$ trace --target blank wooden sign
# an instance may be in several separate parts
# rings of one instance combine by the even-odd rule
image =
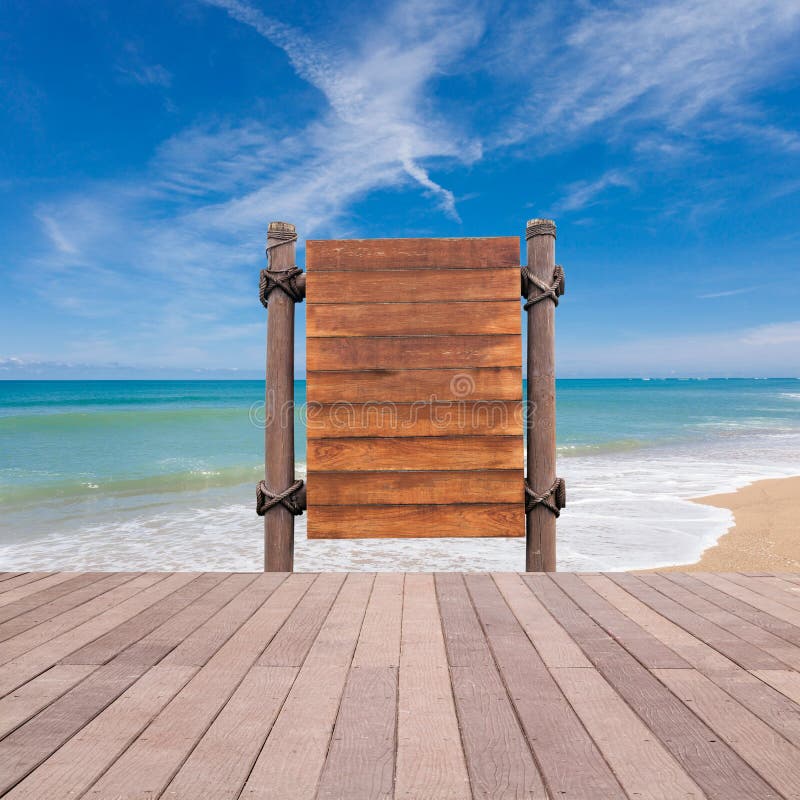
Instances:
[[[307,504],[309,538],[524,536],[523,445],[519,240],[515,237],[456,239],[308,240],[306,250],[308,451]]]

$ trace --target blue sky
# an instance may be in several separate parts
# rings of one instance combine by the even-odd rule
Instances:
[[[558,364],[561,377],[667,375],[800,376],[800,4],[795,0],[679,0],[643,3],[540,2],[262,3],[227,0],[123,3],[6,1],[0,14],[0,371],[3,377],[177,377],[263,374],[264,314],[255,292],[268,220],[292,220],[303,237],[522,235],[527,217],[553,216],[558,224],[557,257],[567,271],[567,294],[558,310]]]

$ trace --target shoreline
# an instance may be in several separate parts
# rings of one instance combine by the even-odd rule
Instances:
[[[716,543],[705,550],[697,562],[660,567],[657,571],[766,571],[785,572],[800,571],[800,476],[759,480],[731,492],[693,498],[691,502],[729,510],[733,515],[734,520],[728,531],[719,538]]]

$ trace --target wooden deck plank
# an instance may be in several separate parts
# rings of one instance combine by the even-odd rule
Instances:
[[[800,648],[725,609],[706,599],[695,594],[690,590],[660,575],[648,576],[648,583],[673,600],[724,629],[775,657],[779,662],[797,669],[800,668]]]
[[[502,676],[551,797],[564,797],[586,800],[626,798],[625,793],[604,758],[552,676],[491,578],[485,575],[469,575],[466,579],[469,592]]]
[[[44,581],[51,581],[47,588],[43,587],[27,596],[3,605],[0,609],[0,631],[4,630],[2,624],[20,615],[51,603],[64,595],[68,595],[83,587],[107,577],[107,574],[97,572],[73,574],[71,578],[69,573],[57,573]]]
[[[429,797],[444,800],[469,800],[472,796],[459,731],[433,578],[429,575],[409,574],[405,578],[399,680],[397,744],[395,791],[395,800],[416,800]]]
[[[793,670],[756,670],[753,674],[788,698],[800,708],[800,673]],[[795,744],[800,746],[800,741],[796,740],[790,739]]]
[[[722,572],[720,576],[732,582],[740,585],[790,608],[800,612],[800,597],[792,593],[780,585],[774,577],[766,577],[753,578],[737,573],[728,573]],[[795,617],[800,621],[800,613]]]
[[[196,578],[198,573],[181,573],[171,575],[140,591],[84,623],[4,664],[0,669],[0,696],[16,688],[47,669],[77,649],[112,630]]]
[[[327,616],[346,577],[342,572],[331,574],[320,574],[258,660],[259,666],[290,666],[301,667]]]
[[[746,586],[729,580],[721,574],[698,572],[692,575],[713,587],[768,613],[779,619],[796,626],[800,625],[800,618],[794,610],[783,604],[771,598],[756,592]]]
[[[494,573],[493,579],[518,622],[533,644],[542,660],[551,671],[556,668],[589,668],[591,664],[578,646],[526,586],[519,575],[515,573]]]
[[[150,665],[158,663],[177,646],[181,645],[202,625],[249,587],[255,578],[253,573],[229,575],[212,586],[210,590],[200,594],[189,604],[126,649],[121,649],[114,658],[127,663]]]
[[[313,799],[328,751],[335,721],[374,579],[374,575],[351,573],[347,578],[313,644],[242,791],[241,798],[281,798],[285,800]]]
[[[241,628],[264,603],[286,575],[271,573],[258,574],[255,580],[248,585],[247,590],[242,592],[205,622],[164,658],[162,663],[192,666],[202,666]]]
[[[544,785],[508,695],[473,607],[462,574],[437,574],[435,579],[454,696],[473,797],[486,799],[547,798]]]
[[[197,668],[180,666],[154,666],[95,718],[14,788],[6,797],[18,800],[38,800],[49,797],[79,797],[125,749],[196,672]]]
[[[396,741],[398,678],[404,575],[378,574],[375,578],[336,720],[330,746],[320,779],[317,800],[336,800],[346,797],[387,800],[393,796]]]
[[[166,573],[145,573],[124,582],[118,586],[94,598],[14,636],[0,644],[0,664],[4,664],[21,655],[36,648],[89,621],[146,589],[166,579]]]
[[[202,575],[165,599],[179,598],[181,604],[198,601],[183,613],[167,619],[148,637],[151,641],[133,649],[138,651],[133,658],[126,653],[114,659],[107,669],[98,670],[66,697],[52,705],[28,726],[19,729],[17,737],[8,739],[16,750],[25,755],[20,764],[20,769],[27,769],[35,759],[39,759],[53,743],[53,737],[71,735],[91,720],[94,715],[137,680],[213,612],[215,605],[202,602],[208,598],[206,592],[210,586],[220,589],[219,581],[203,580],[211,576]],[[252,576],[229,576],[234,579],[227,592],[218,591],[215,598],[216,608],[228,601],[232,589],[240,589],[243,577],[249,582]],[[169,687],[173,678],[186,677],[175,692],[193,675],[196,669],[165,667]],[[144,611],[139,618],[146,621],[146,628],[152,627],[153,616],[148,613],[153,607],[162,612],[175,610],[175,606],[168,608],[161,602]],[[116,652],[123,647],[128,636],[114,641]],[[148,699],[134,691],[133,696],[147,708]],[[69,727],[52,724],[54,718],[60,722],[69,716]],[[110,718],[117,719],[118,713],[113,711]],[[158,618],[163,620],[164,614],[159,613]]]
[[[172,800],[236,800],[282,706],[299,670],[295,667],[256,666],[252,667],[231,697],[165,790],[162,797]]]
[[[0,739],[5,736],[49,705],[94,671],[95,667],[91,665],[56,665],[46,672],[25,684],[15,691],[0,699]]]
[[[694,634],[745,669],[776,669],[785,665],[769,654],[681,605],[660,592],[651,583],[648,576],[640,576],[618,573],[610,577],[626,590],[661,614],[689,632]]]
[[[80,683],[0,742],[0,794],[7,791],[19,782],[111,703],[146,672],[147,667],[112,663],[98,668]]]
[[[754,715],[745,709],[732,698],[695,670],[665,670],[655,669],[654,674],[677,696],[685,703],[736,752],[779,792],[786,798],[800,798],[800,751]]]
[[[376,577],[353,658],[353,667],[400,667],[401,629],[403,609],[403,595],[405,575],[396,573],[378,573]]]
[[[322,800],[338,800],[342,798],[362,798],[366,800],[390,800],[393,795],[395,736],[397,713],[397,695],[398,667],[365,666],[352,669],[348,676],[317,793],[304,795]]]
[[[602,630],[548,577],[527,576],[525,580],[537,596],[573,637],[602,675],[627,702],[711,800],[727,800],[731,797],[759,799],[770,797],[773,791],[756,772],[728,746],[719,741],[713,732],[644,667],[608,635],[603,635]]]
[[[19,574],[0,584],[0,607],[4,606],[43,590],[51,586],[75,578],[78,573],[72,572],[62,573],[40,572],[29,572]]]
[[[557,668],[550,671],[556,681],[605,757],[628,795],[639,800],[674,800],[678,798],[703,798],[704,793],[642,721],[594,668]]]
[[[788,740],[800,745],[800,707],[795,706],[781,694],[697,638],[658,614],[639,600],[630,595],[604,575],[590,576],[585,575],[581,578],[610,602],[643,627],[672,648],[697,670],[708,677],[742,704],[777,730]]]
[[[795,645],[800,646],[800,627],[793,625],[713,587],[687,573],[665,573],[666,577],[687,589],[761,628],[770,632]]]
[[[565,593],[633,656],[648,669],[661,668],[685,668],[689,666],[687,662],[666,645],[620,612],[594,591],[576,575],[567,573],[553,575],[552,578]],[[612,657],[617,656],[615,651]]]
[[[427,800],[481,798],[687,799],[800,798],[800,671],[797,667],[797,609],[778,598],[794,599],[795,576],[772,574],[436,574],[150,574],[42,573],[8,590],[13,599],[0,609],[0,632],[18,626],[0,646],[0,793],[12,798],[80,797],[107,800],[236,800],[240,798]]]
[[[206,573],[196,577],[191,581],[134,616],[122,622],[111,630],[71,653],[62,659],[62,663],[71,664],[105,664],[131,645],[156,629],[166,621],[214,588],[225,576],[221,573]]]
[[[91,788],[86,795],[88,799],[113,797],[117,800],[149,799],[160,795],[182,766],[193,749],[230,698],[265,647],[279,629],[313,581],[313,575],[283,575],[272,573],[274,590],[260,607],[212,657]]]
[[[5,610],[17,605],[18,613],[6,619],[0,626],[0,641],[4,641],[77,607],[102,594],[137,577],[139,573],[116,573],[90,581],[77,588],[71,586],[60,596],[56,595],[23,611],[24,606],[15,603],[7,606]],[[39,594],[57,593],[65,584],[61,584]],[[17,602],[24,604],[38,595]]]

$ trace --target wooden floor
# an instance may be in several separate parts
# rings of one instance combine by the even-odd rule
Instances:
[[[1,573],[0,578],[0,795],[10,798],[179,798],[224,800],[228,798],[400,798],[410,800],[477,798],[638,798],[800,798],[800,576],[757,574],[429,574]]]

